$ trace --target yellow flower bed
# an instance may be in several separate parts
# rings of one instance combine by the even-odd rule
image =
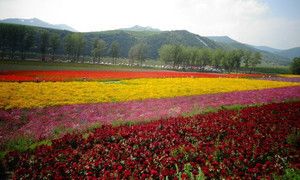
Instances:
[[[31,82],[25,82],[21,83],[13,82],[0,82],[0,108],[24,108],[41,107],[59,105],[104,102],[114,102],[134,100],[139,100],[151,98],[163,98],[179,96],[184,96],[208,94],[226,92],[248,90],[255,90],[260,89],[299,85],[299,83],[283,82],[245,79],[220,78],[167,78],[163,79],[135,79],[110,82],[43,82],[39,83]]]

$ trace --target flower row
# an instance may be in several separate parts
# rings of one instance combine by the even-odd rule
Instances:
[[[84,80],[90,80],[121,79],[144,78],[162,78],[185,77],[193,77],[212,78],[225,77],[229,78],[252,77],[261,77],[264,75],[258,74],[227,74],[205,73],[184,72],[168,71],[146,71],[140,72],[142,71],[125,72],[119,71],[121,72],[115,71],[76,71],[66,70],[60,71],[54,70],[52,71],[5,71],[0,73],[0,81],[61,81]]]
[[[24,153],[12,152],[5,157],[5,165],[8,170],[13,170],[15,179],[80,179],[84,178],[127,179],[175,179],[180,177],[184,179],[204,173],[208,179],[221,179],[225,178],[234,179],[269,179],[275,174],[280,174],[288,166],[290,162],[297,161],[297,152],[293,144],[288,144],[287,137],[295,132],[299,131],[300,125],[299,120],[300,102],[292,103],[271,104],[259,107],[246,108],[240,111],[223,111],[186,118],[178,117],[132,126],[113,127],[105,125],[84,137],[80,134],[66,135],[59,139],[53,140],[51,146],[41,146],[33,152],[28,151]]]
[[[18,136],[27,135],[34,137],[36,139],[44,139],[52,136],[57,128],[61,128],[84,129],[96,123],[104,124],[119,123],[127,121],[137,121],[156,120],[161,118],[174,117],[185,115],[191,115],[200,113],[207,108],[212,107],[218,107],[226,105],[239,105],[258,104],[276,102],[297,98],[300,99],[300,86],[289,87],[269,89],[223,93],[193,96],[171,98],[159,99],[150,99],[142,101],[134,101],[114,103],[83,104],[79,105],[69,105],[43,108],[23,109],[16,109],[8,110],[0,109],[0,118],[2,121],[0,128],[0,145]]]
[[[91,103],[108,102],[115,102],[135,100],[142,100],[151,98],[164,98],[182,96],[186,96],[221,93],[234,91],[253,90],[300,85],[298,83],[243,79],[223,78],[175,78],[153,79],[148,79],[136,79],[115,81],[99,82],[40,82],[42,83],[26,82],[21,83],[13,82],[0,82],[0,108],[10,109],[11,108],[26,108],[52,106],[59,105]]]

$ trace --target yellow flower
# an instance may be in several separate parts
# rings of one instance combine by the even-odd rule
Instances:
[[[273,88],[289,86],[298,86],[300,83],[282,82],[245,79],[221,78],[166,78],[164,79],[140,79],[122,80],[118,82],[108,83],[110,82],[43,82],[39,83],[31,82],[25,82],[21,83],[13,82],[0,82],[0,108],[26,108],[50,106],[72,104],[91,103],[110,102],[115,102],[135,100],[140,100],[152,98],[164,98],[180,96],[186,96],[208,94],[248,90],[255,90],[269,88]]]

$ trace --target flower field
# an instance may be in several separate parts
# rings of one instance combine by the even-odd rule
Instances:
[[[259,107],[246,108],[239,112],[233,111],[222,111],[205,115],[199,115],[189,118],[172,118],[134,126],[123,126],[114,128],[110,126],[103,126],[85,138],[79,134],[68,135],[53,141],[51,146],[41,146],[33,152],[19,153],[10,153],[5,160],[11,170],[15,171],[15,178],[41,179],[45,177],[52,179],[81,179],[85,176],[89,179],[97,178],[114,179],[126,178],[145,179],[149,178],[160,179],[180,177],[184,179],[189,178],[193,175],[200,176],[203,172],[206,177],[219,179],[223,178],[240,179],[262,178],[267,179],[271,178],[273,173],[281,173],[287,162],[300,154],[285,140],[292,130],[299,129],[300,103],[292,103],[272,104]]]
[[[195,73],[164,71],[150,72],[86,71],[2,71],[0,77],[0,150],[6,154],[2,164],[6,171],[11,171],[15,179],[59,179],[63,178],[72,179],[92,178],[117,179],[188,179],[205,177],[209,179],[249,179],[272,178],[274,174],[280,176],[288,168],[299,169],[299,150],[300,84],[296,76],[269,76],[254,74],[229,74]],[[35,150],[20,152],[15,147],[25,143],[19,140],[25,137],[34,143],[49,140],[48,145],[39,146]],[[202,114],[209,111],[213,113]]]

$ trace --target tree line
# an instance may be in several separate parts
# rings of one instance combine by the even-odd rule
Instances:
[[[40,57],[42,61],[50,60],[54,61],[58,55],[63,55],[67,59],[73,62],[84,62],[83,54],[92,58],[93,63],[99,62],[104,56],[108,56],[112,57],[113,64],[116,64],[117,58],[120,57],[120,48],[123,48],[118,41],[113,39],[109,42],[104,40],[99,36],[92,36],[81,33],[77,33],[66,31],[52,30],[27,26],[7,24],[0,24],[0,47],[1,59],[7,58],[12,59],[18,58],[25,59],[29,53],[34,53]],[[243,65],[251,70],[261,61],[261,57],[260,53],[252,53],[254,52],[240,50],[226,51],[222,49],[210,49],[195,47],[189,47],[181,45],[172,44],[162,45],[158,51],[159,59],[175,68],[183,67],[183,68],[212,66],[218,69],[222,68],[230,72],[233,71],[239,71],[241,65]],[[148,55],[150,48],[149,44],[138,41],[133,43],[128,50],[129,63],[143,65]]]
[[[0,24],[0,51],[2,60],[6,58],[11,59],[19,58],[19,55],[22,60],[26,59],[26,54],[33,53],[40,55],[41,60],[45,61],[46,59],[55,60],[56,55],[63,55],[74,62],[82,62],[85,60],[81,57],[86,47],[86,40],[83,33],[74,33],[66,31],[63,33],[55,32],[55,30],[50,30],[32,27],[28,26],[24,26],[8,24]],[[90,51],[88,55],[92,57],[94,62],[99,61],[104,55],[108,50],[108,53],[114,60],[119,57],[119,44],[117,41],[113,41],[109,47],[106,42],[99,38],[93,38],[93,46]],[[60,49],[64,50],[60,52],[57,51]]]
[[[176,45],[168,44],[162,46],[159,50],[159,58],[167,64],[173,65],[173,68],[180,68],[178,67],[184,68],[199,67],[212,66],[218,69],[222,68],[229,72],[235,71],[238,72],[243,64],[245,68],[251,71],[260,63],[262,58],[259,52],[252,53],[251,51],[239,50],[226,51],[221,49],[212,49],[193,47],[189,47],[181,45]]]

